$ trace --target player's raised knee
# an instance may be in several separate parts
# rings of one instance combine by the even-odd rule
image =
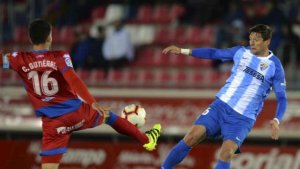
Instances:
[[[193,132],[195,133],[191,133],[187,134],[184,138],[184,142],[189,146],[192,147],[196,145],[200,142],[201,135],[198,133],[197,133]]]
[[[235,151],[234,148],[228,147],[222,147],[220,154],[220,159],[224,161],[230,161],[233,157]]]

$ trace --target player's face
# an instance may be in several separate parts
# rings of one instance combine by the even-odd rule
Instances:
[[[249,42],[251,50],[252,53],[259,56],[264,56],[265,53],[268,52],[268,48],[270,41],[271,40],[266,40],[264,41],[260,33],[258,33],[252,32],[249,37]]]

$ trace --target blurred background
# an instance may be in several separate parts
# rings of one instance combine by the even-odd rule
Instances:
[[[101,104],[111,106],[113,111],[119,114],[125,106],[132,103],[143,105],[147,112],[147,123],[141,130],[145,131],[155,123],[160,122],[163,126],[163,134],[157,150],[151,153],[145,152],[139,144],[130,138],[119,135],[106,126],[73,134],[68,151],[62,161],[61,169],[158,169],[163,160],[174,144],[182,138],[198,115],[205,110],[213,100],[216,93],[223,84],[229,75],[232,63],[222,63],[218,61],[195,59],[191,57],[160,54],[162,49],[169,45],[177,45],[184,48],[205,47],[223,48],[248,44],[248,29],[258,23],[270,25],[274,31],[270,48],[281,60],[286,72],[287,88],[289,102],[287,111],[281,126],[280,141],[273,141],[270,137],[271,133],[269,122],[273,117],[276,109],[276,99],[272,93],[266,101],[265,106],[253,129],[242,148],[243,153],[235,158],[232,164],[232,169],[300,169],[300,92],[300,2],[296,0],[176,0],[39,0],[0,0],[0,52],[30,51],[31,47],[26,30],[29,22],[37,18],[44,18],[53,25],[53,50],[68,50],[71,55],[75,70]],[[0,70],[0,150],[0,169],[39,169],[40,159],[39,155],[41,134],[41,120],[36,118],[21,82],[16,73],[11,71]],[[209,169],[214,167],[221,141],[217,139],[207,141],[193,149],[189,155],[177,169]]]

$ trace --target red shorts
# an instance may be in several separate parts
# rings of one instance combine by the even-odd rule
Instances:
[[[53,155],[62,154],[67,151],[67,144],[69,140],[70,136],[73,131],[84,130],[82,129],[92,128],[102,124],[103,118],[100,114],[89,105],[83,102],[79,109],[73,112],[54,118],[42,117],[42,123],[43,121],[42,130],[43,128],[42,149],[40,155],[45,156],[49,156]]]

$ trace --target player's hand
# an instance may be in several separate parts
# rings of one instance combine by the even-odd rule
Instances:
[[[170,53],[173,54],[180,54],[181,52],[181,48],[180,48],[176,46],[172,45],[173,46],[169,46],[165,48],[162,52],[164,54]]]
[[[272,119],[274,120],[270,120],[270,124],[272,128],[272,139],[277,140],[278,140],[279,136],[279,131],[280,127],[279,129],[279,124],[276,120]]]
[[[104,116],[104,121],[108,116],[109,118],[110,107],[105,106],[101,106],[101,105],[95,102],[92,104],[92,108],[100,113],[100,115]]]

